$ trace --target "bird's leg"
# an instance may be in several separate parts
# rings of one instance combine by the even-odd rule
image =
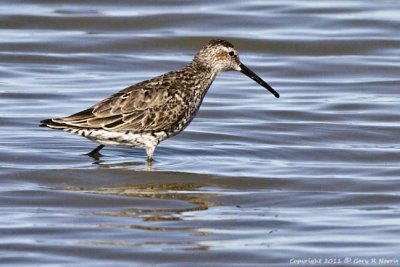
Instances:
[[[100,154],[99,152],[103,147],[104,149],[104,145],[102,144],[101,144],[98,146],[90,152],[87,155],[91,157],[98,158]]]
[[[148,164],[152,164],[153,160],[153,156],[155,148],[155,146],[153,147],[146,147],[145,150],[146,148],[147,158],[147,162]]]
[[[153,171],[153,162],[152,158],[149,159],[148,157],[147,160],[146,171]]]

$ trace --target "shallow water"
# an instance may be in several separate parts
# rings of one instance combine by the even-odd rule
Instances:
[[[183,1],[140,1],[98,1],[94,2],[34,0],[2,2],[0,10],[0,210],[0,261],[8,266],[44,265],[105,266],[159,265],[178,266],[222,266],[311,265],[313,260],[320,265],[373,265],[400,265],[400,190],[399,99],[400,1],[202,1],[196,4]],[[129,85],[184,66],[204,43],[211,38],[229,39],[238,48],[242,61],[272,85],[282,96],[278,99],[238,72],[221,73],[212,86],[197,117],[183,133],[162,143],[157,149],[152,169],[145,165],[145,150],[113,147],[103,149],[103,156],[98,160],[82,155],[95,147],[91,141],[65,133],[38,127],[38,120],[72,114]]]

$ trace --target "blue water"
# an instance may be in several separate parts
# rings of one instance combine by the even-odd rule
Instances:
[[[372,259],[381,260],[380,266],[400,265],[399,251],[400,157],[399,135],[400,107],[399,93],[400,1],[205,1],[194,3],[183,1],[164,2],[98,1],[7,1],[0,4],[0,207],[2,217],[0,224],[0,261],[8,266],[29,265],[56,266],[130,266],[134,265],[197,266],[266,266],[311,265],[312,261],[327,260],[318,265],[371,265]],[[241,59],[281,94],[279,100],[241,73],[229,72],[220,74],[209,91],[198,115],[183,133],[164,142],[157,148],[152,169],[146,165],[144,149],[106,147],[99,161],[85,156],[96,144],[79,137],[37,126],[43,118],[66,116],[84,109],[117,91],[135,83],[184,66],[207,41],[213,38],[223,38],[233,43],[239,51]]]

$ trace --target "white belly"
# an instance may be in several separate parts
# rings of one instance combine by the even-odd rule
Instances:
[[[148,134],[146,133],[140,134],[128,132],[112,132],[104,130],[83,129],[77,130],[66,130],[66,131],[85,137],[91,140],[99,143],[104,145],[115,146],[119,146],[142,147],[154,147],[167,138],[167,134],[164,132],[159,132],[152,134]]]

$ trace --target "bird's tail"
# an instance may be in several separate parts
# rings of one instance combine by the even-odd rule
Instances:
[[[47,127],[55,129],[64,129],[68,127],[68,125],[64,123],[56,122],[52,119],[46,119],[41,121],[40,122],[40,127]]]
[[[90,109],[87,109],[67,117],[61,118],[57,118],[47,119],[40,121],[40,126],[45,127],[53,128],[54,129],[72,129],[93,128],[92,125],[88,124],[88,120],[95,118],[95,117],[93,113],[93,108],[88,108]]]

